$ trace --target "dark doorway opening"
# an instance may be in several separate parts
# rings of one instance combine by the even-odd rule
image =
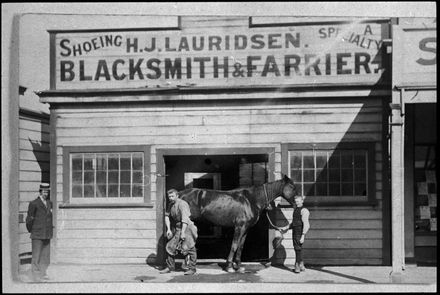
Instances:
[[[192,155],[164,156],[166,175],[166,190],[173,188],[180,190],[193,187],[211,189],[228,190],[255,185],[259,185],[268,181],[268,154],[241,154],[239,155]],[[215,260],[219,259],[223,260],[227,258],[231,246],[233,234],[233,229],[216,226],[205,220],[199,220],[194,222],[198,228],[199,237],[196,244],[198,259]],[[246,262],[263,260],[268,259],[269,253],[269,225],[264,213],[257,224],[251,228],[247,236],[242,255],[242,261]]]

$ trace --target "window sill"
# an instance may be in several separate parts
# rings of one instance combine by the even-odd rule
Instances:
[[[67,208],[71,209],[80,208],[152,208],[154,207],[154,203],[110,203],[106,204],[104,203],[100,203],[92,204],[94,203],[86,204],[77,204],[67,203],[63,203],[58,205],[58,207],[62,209]]]

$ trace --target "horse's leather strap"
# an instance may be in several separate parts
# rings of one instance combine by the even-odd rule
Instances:
[[[269,207],[269,209],[271,209],[269,199],[268,201],[268,197],[267,190],[265,184],[263,184],[263,186],[265,194],[266,202],[266,206],[264,207]]]

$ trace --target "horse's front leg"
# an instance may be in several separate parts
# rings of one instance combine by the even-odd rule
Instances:
[[[238,248],[238,246],[241,236],[241,227],[237,226],[236,225],[234,232],[234,234],[230,251],[229,255],[227,259],[227,263],[226,270],[228,272],[234,272],[234,270],[232,266],[233,264],[233,259]]]
[[[236,268],[240,273],[244,273],[245,271],[244,267],[241,266],[241,256],[245,241],[248,233],[248,229],[246,229],[239,242],[235,260],[236,264]]]

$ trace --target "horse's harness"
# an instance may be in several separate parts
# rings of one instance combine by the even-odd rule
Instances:
[[[271,221],[268,214],[268,210],[266,210],[266,215],[269,222],[272,227],[276,229],[276,230],[280,232],[281,236],[281,240],[284,239],[283,232],[281,228],[274,225]],[[263,184],[263,187],[265,195],[266,200],[266,204],[265,208],[271,208],[270,203],[268,199],[268,196],[266,186],[267,185]]]

